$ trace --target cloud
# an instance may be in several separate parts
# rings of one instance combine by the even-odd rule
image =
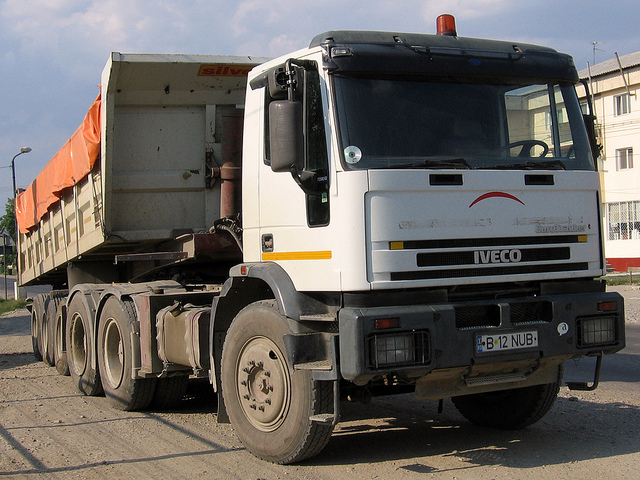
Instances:
[[[259,25],[272,24],[279,18],[279,14],[278,2],[266,2],[259,0],[252,0],[248,1],[243,1],[239,3],[231,20],[231,26],[235,37],[257,30],[252,28]]]
[[[424,5],[421,10],[423,18],[428,21],[434,21],[441,14],[447,13],[452,14],[461,19],[474,19],[497,14],[501,11],[515,6],[513,2],[509,2],[506,0],[433,0],[426,2],[420,2]]]
[[[45,54],[67,58],[69,54],[85,56],[99,52],[116,50],[134,52],[152,51],[159,52],[167,45],[173,44],[176,48],[186,45],[194,37],[193,33],[205,27],[207,16],[203,9],[211,11],[217,2],[181,2],[142,0],[93,0],[89,2],[78,0],[6,0],[0,7],[0,15],[6,28],[19,42],[20,53],[34,56]],[[189,22],[196,27],[190,29]]]
[[[88,2],[69,0],[9,0],[2,5],[1,15],[11,31],[20,41],[20,54],[33,56],[47,54],[57,57],[66,56],[67,52],[87,51],[99,44],[106,38],[120,42],[127,38],[127,26],[124,20],[126,18],[121,12],[129,10],[124,0],[108,0]]]

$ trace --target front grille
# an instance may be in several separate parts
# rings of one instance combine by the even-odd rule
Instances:
[[[542,301],[544,302],[523,302],[510,304],[510,320],[512,324],[528,324],[546,322],[550,322],[553,317],[552,302]]]
[[[507,266],[461,269],[451,269],[424,271],[391,272],[391,281],[435,279],[492,276],[543,273],[588,270],[588,262],[578,262],[576,263],[550,264],[518,265],[508,264]]]
[[[579,243],[579,235],[560,235],[556,236],[546,235],[544,236],[514,237],[486,238],[470,238],[438,240],[425,240],[407,241],[403,242],[404,249],[440,249],[465,248],[499,247],[554,244],[564,244]]]
[[[500,307],[497,305],[473,305],[471,306],[463,306],[455,307],[455,316],[456,328],[461,329],[483,327],[495,327],[500,326]]]
[[[481,261],[482,256],[477,251],[451,252],[443,251],[445,252],[419,253],[417,256],[417,267],[444,266],[471,265],[480,263],[487,264],[491,263],[490,252],[486,252],[486,258]],[[538,262],[543,261],[566,260],[570,259],[570,247],[547,247],[545,248],[538,248],[522,249],[517,262]]]
[[[474,305],[454,306],[456,328],[461,329],[492,327],[497,327],[501,325],[500,305],[496,304],[486,304],[482,305]],[[530,301],[528,302],[519,302],[509,303],[510,319],[511,324],[518,325],[539,323],[551,321],[553,317],[552,304],[547,301]]]
[[[475,278],[479,281],[484,278],[494,276],[502,277],[586,271],[596,267],[588,261],[582,261],[588,252],[595,253],[595,243],[589,243],[587,234],[565,234],[563,235],[549,235],[514,237],[480,238],[460,238],[421,240],[390,241],[386,253],[382,248],[380,258],[384,259],[379,264],[375,256],[372,266],[372,275],[381,277],[386,273],[392,281],[447,280],[454,281],[459,278]],[[397,268],[385,270],[385,265],[396,264]],[[390,256],[402,250],[402,255]],[[414,251],[414,256],[407,254]]]

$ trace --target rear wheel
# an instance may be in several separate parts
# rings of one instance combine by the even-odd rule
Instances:
[[[49,307],[51,300],[47,295],[43,295],[43,313],[40,317],[40,333],[41,337],[39,345],[43,361],[46,365],[51,366],[53,365],[51,358],[52,348],[51,329],[48,314]]]
[[[42,333],[42,322],[45,312],[45,299],[44,295],[40,294],[35,297],[31,306],[31,329],[32,347],[35,358],[39,361],[43,360]]]
[[[327,412],[333,405],[333,390],[331,382],[314,382],[310,371],[292,369],[284,353],[283,335],[290,333],[285,318],[280,315],[274,301],[259,301],[245,308],[236,316],[226,336],[222,356],[222,384],[224,401],[231,422],[239,438],[249,451],[260,458],[276,463],[285,464],[296,462],[316,455],[327,445],[334,426],[311,421],[311,416]]]
[[[132,300],[120,300],[113,296],[107,299],[100,315],[98,333],[98,357],[103,389],[111,404],[116,408],[127,411],[132,411],[146,408],[152,400],[156,382],[156,378],[132,378],[133,366],[131,336],[132,327],[137,320]]]
[[[61,305],[66,298],[67,292],[65,291],[52,291],[48,296],[46,303],[46,311],[43,322],[43,345],[46,345],[43,354],[43,359],[48,366],[55,366],[56,362],[55,363],[56,321],[56,316],[59,305]]]
[[[562,367],[558,368],[558,381],[554,383],[507,390],[456,397],[452,398],[454,405],[466,419],[477,425],[506,430],[517,430],[530,425],[540,420],[551,408],[558,394],[562,376]]]
[[[66,305],[62,302],[57,308],[55,320],[54,339],[54,356],[55,366],[58,373],[66,376],[70,375],[67,359],[65,334],[66,316]]]
[[[78,390],[86,395],[93,396],[99,395],[103,392],[97,367],[95,345],[92,339],[92,320],[82,293],[74,295],[68,307],[66,331],[67,358],[70,374]]]

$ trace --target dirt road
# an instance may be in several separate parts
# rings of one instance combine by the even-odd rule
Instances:
[[[343,404],[342,419],[323,454],[300,465],[279,466],[260,461],[245,451],[230,426],[215,423],[216,401],[208,383],[192,383],[180,409],[168,412],[123,412],[112,409],[102,397],[85,397],[77,392],[68,378],[58,376],[55,369],[35,360],[30,352],[29,317],[25,310],[0,317],[0,478],[161,479],[203,478],[222,479],[434,479],[636,479],[640,470],[640,353],[638,349],[640,326],[640,290],[621,288],[627,300],[629,348],[616,356],[606,358],[601,385],[595,392],[571,392],[564,386],[552,411],[540,422],[519,432],[506,432],[474,427],[464,420],[448,400],[442,414],[437,414],[437,402],[416,402],[410,395],[374,399],[370,405]],[[567,376],[590,380],[591,370],[582,362],[578,365],[566,364]]]

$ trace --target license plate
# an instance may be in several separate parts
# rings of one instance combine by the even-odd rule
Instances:
[[[476,335],[476,353],[480,354],[530,348],[538,346],[538,331],[522,331],[516,332],[489,334],[480,334]]]

